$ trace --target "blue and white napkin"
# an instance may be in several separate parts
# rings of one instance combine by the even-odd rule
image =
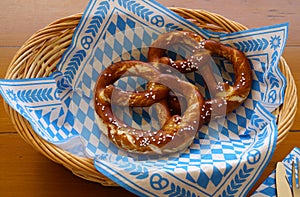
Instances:
[[[57,66],[57,72],[46,78],[14,80],[0,80],[0,91],[6,102],[26,118],[31,124],[36,133],[46,140],[73,154],[94,159],[97,170],[131,192],[141,196],[245,196],[269,161],[276,145],[277,133],[276,118],[270,113],[276,108],[283,103],[284,93],[286,82],[278,67],[278,62],[285,46],[288,30],[288,24],[281,24],[234,33],[217,33],[202,29],[189,22],[153,0],[91,0],[85,11],[73,37],[73,41]],[[197,135],[192,146],[184,152],[161,157],[134,156],[127,153],[114,146],[101,131],[95,120],[93,101],[93,88],[98,76],[104,68],[117,61],[129,59],[147,60],[147,49],[159,34],[170,31],[188,29],[202,35],[206,38],[211,38],[237,48],[245,53],[249,60],[253,69],[253,84],[251,92],[246,102],[240,107],[226,117],[225,121],[213,121],[208,125],[203,126]],[[120,111],[119,117],[134,127],[146,122],[151,114],[143,113],[138,113],[134,111]],[[126,89],[134,89],[137,85],[135,80],[127,79],[119,80],[118,85]],[[230,63],[226,61],[220,61],[219,65],[224,71],[233,72]],[[188,76],[191,81],[197,82],[199,77],[196,73]]]
[[[270,175],[257,189],[253,194],[252,196],[255,197],[275,197],[277,196],[276,189],[276,177],[275,179],[276,170],[274,170]],[[290,185],[291,189],[292,187],[292,163],[295,162],[295,166],[297,169],[298,165],[298,162],[300,162],[300,149],[297,147],[295,147],[284,159],[283,161],[282,161],[286,169],[287,177],[289,181]],[[298,179],[300,175],[296,175],[297,179]]]

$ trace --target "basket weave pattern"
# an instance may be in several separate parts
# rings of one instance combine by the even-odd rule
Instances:
[[[75,15],[60,19],[50,24],[33,35],[27,40],[15,55],[4,78],[9,79],[36,78],[43,77],[47,77],[56,69],[56,65],[64,52],[71,43],[74,31],[81,18],[82,14]],[[61,164],[78,176],[84,179],[100,183],[107,186],[117,186],[117,184],[98,172],[94,167],[92,159],[78,157],[70,154],[47,142],[38,136],[31,127],[29,123],[24,118],[5,103],[5,108],[11,119],[18,133],[25,141],[33,146],[37,150],[53,161],[57,163]],[[281,143],[285,138],[294,121],[296,110],[297,98],[295,81],[285,60],[281,57],[279,64],[280,69],[287,79],[287,86],[285,92],[285,102],[273,113],[277,116],[278,134],[277,144]],[[221,32],[233,32],[247,29],[246,27],[234,21],[228,19],[220,15],[203,10],[196,10],[184,8],[177,8],[171,7],[170,9],[201,27],[215,31]]]

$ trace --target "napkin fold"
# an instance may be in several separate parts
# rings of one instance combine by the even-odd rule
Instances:
[[[140,196],[170,196],[174,195],[195,196],[225,196],[232,195],[245,196],[271,158],[276,145],[277,133],[276,118],[270,113],[276,108],[283,103],[284,93],[286,82],[278,67],[278,62],[284,48],[287,39],[288,27],[287,23],[264,27],[233,33],[217,33],[202,29],[181,17],[155,1],[141,0],[91,0],[74,34],[72,43],[64,54],[57,66],[57,72],[46,78],[14,80],[0,80],[0,92],[6,102],[26,118],[31,124],[33,128],[42,138],[75,155],[93,158],[97,170],[128,190]],[[147,61],[147,48],[162,33],[185,29],[196,32],[206,38],[214,39],[224,44],[235,47],[244,52],[250,62],[253,72],[253,83],[251,92],[245,103],[223,120],[215,120],[204,126],[199,131],[192,145],[185,152],[159,157],[133,155],[119,149],[108,140],[95,120],[93,101],[93,89],[98,76],[102,71],[113,62],[128,59],[135,59]],[[117,111],[120,118],[132,126],[138,126],[142,123],[147,123],[147,118],[152,115],[151,112],[126,111]],[[118,85],[126,89],[134,89],[139,85],[139,81],[129,78],[119,80]],[[220,61],[218,66],[225,72],[232,72],[230,63],[226,61]],[[188,76],[191,82],[197,83],[200,74],[194,73]],[[142,116],[147,113],[147,117]]]

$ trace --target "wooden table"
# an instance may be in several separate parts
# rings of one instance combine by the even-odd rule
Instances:
[[[54,163],[33,149],[31,145],[27,144],[20,138],[1,104],[0,107],[0,120],[1,124],[0,131],[0,196],[63,196],[67,195],[74,196],[99,196],[112,195],[133,196],[132,194],[120,187],[104,187],[99,184],[87,181],[77,177],[63,167]],[[188,0],[183,1],[177,0],[159,0],[164,6],[171,6],[203,9],[220,14],[226,17],[241,23],[249,28],[257,27],[285,22],[290,22],[289,36],[286,48],[284,52],[284,57],[288,63],[294,76],[297,85],[300,85],[300,40],[299,36],[300,28],[300,1],[292,1],[268,0],[262,1],[254,0],[250,1],[238,0],[221,0],[217,1],[207,0],[198,1]],[[81,12],[85,9],[89,0],[54,0],[50,1],[44,0],[37,1],[1,0],[0,5],[1,10],[0,19],[0,78],[4,77],[7,67],[15,53],[19,48],[34,32],[59,18]],[[276,149],[274,156],[257,183],[255,188],[264,180],[275,167],[277,161],[281,160],[296,146],[300,147],[300,113],[298,112],[294,123],[288,136]],[[0,103],[4,100],[0,97]]]

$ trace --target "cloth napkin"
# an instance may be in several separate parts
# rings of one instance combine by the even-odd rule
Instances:
[[[288,28],[287,23],[253,29],[235,33],[217,33],[202,29],[174,13],[165,7],[154,1],[142,0],[91,0],[88,5],[74,34],[72,43],[64,54],[57,66],[57,72],[46,78],[14,80],[0,80],[0,92],[6,102],[26,118],[31,124],[36,133],[46,140],[75,155],[94,159],[95,167],[100,172],[120,185],[135,194],[142,196],[244,196],[256,181],[271,157],[276,145],[277,133],[276,118],[270,113],[283,102],[286,82],[278,67],[278,62],[286,43]],[[249,60],[253,71],[253,82],[252,89],[248,98],[243,105],[227,116],[223,121],[215,120],[203,126],[196,136],[193,143],[185,152],[155,157],[133,155],[119,149],[110,142],[96,123],[95,119],[93,101],[93,89],[96,81],[101,71],[112,63],[126,59],[135,59],[147,61],[147,48],[161,33],[183,29],[187,29],[230,46],[235,47],[245,53]],[[129,125],[137,126],[143,123],[147,124],[147,118],[152,116],[151,112],[142,112],[126,110],[118,110],[119,117]],[[136,89],[138,82],[129,78],[119,80],[118,85],[126,89]],[[232,71],[230,62],[220,60],[219,65],[225,73]],[[195,73],[188,76],[190,81],[196,83],[199,78],[199,74]]]
[[[276,177],[275,179],[276,170],[274,170],[270,175],[257,189],[253,194],[252,196],[255,197],[276,197]],[[297,147],[295,147],[284,159],[283,161],[282,161],[286,169],[287,176],[290,184],[291,189],[292,187],[292,162],[295,162],[296,169],[298,164],[297,164],[300,160],[300,149]],[[299,177],[300,176],[296,174],[296,176],[298,176]]]

